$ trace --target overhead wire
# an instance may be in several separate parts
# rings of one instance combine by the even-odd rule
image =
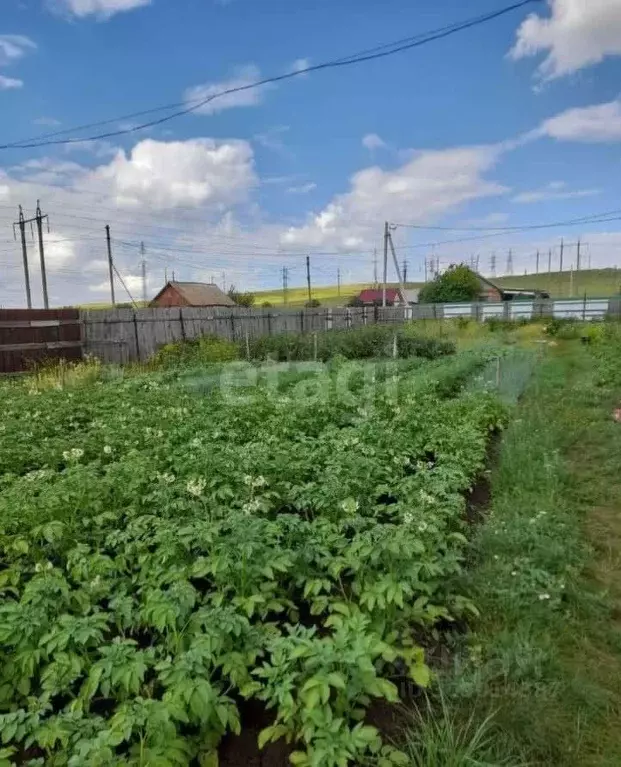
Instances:
[[[329,69],[349,66],[389,56],[427,44],[493,20],[521,8],[543,0],[522,0],[492,12],[475,17],[410,38],[405,38],[406,42],[395,41],[368,52],[363,52],[346,57],[313,65],[222,90],[194,103],[183,102],[183,108],[178,108],[182,102],[172,105],[162,106],[129,115],[108,119],[72,129],[66,129],[34,139],[28,139],[11,143],[0,144],[0,150],[33,148],[61,144],[72,144],[102,140],[132,133],[159,125],[197,111],[212,102],[225,96],[258,88],[314,72]],[[176,109],[172,113],[143,123],[84,137],[57,138],[59,135],[97,127],[154,113],[164,111],[169,109]]]

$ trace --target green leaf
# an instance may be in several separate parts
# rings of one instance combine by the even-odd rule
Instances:
[[[411,666],[409,669],[412,680],[420,687],[427,688],[430,682],[431,675],[429,667],[425,663]]]

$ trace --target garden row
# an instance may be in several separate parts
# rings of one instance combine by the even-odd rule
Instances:
[[[373,699],[398,701],[397,679],[407,676],[422,687],[430,681],[423,643],[475,609],[454,582],[462,567],[466,542],[465,497],[484,465],[490,431],[501,427],[505,412],[491,393],[459,393],[460,385],[486,362],[482,355],[469,354],[429,363],[406,361],[361,364],[347,369],[348,388],[337,385],[347,363],[336,361],[327,368],[328,387],[310,397],[313,373],[289,371],[282,386],[270,386],[267,376],[235,398],[212,386],[207,397],[183,377],[155,374],[62,391],[31,392],[21,384],[3,387],[4,415],[0,445],[0,589],[0,734],[7,763],[59,765],[216,765],[222,741],[244,728],[244,700],[256,700],[269,711],[272,724],[262,731],[259,744],[285,739],[294,764],[321,767],[403,764],[406,757],[385,742],[364,717]]]

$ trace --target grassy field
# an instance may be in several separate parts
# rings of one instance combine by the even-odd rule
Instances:
[[[534,275],[517,275],[509,277],[499,277],[494,281],[503,288],[534,289],[548,290],[553,298],[582,297],[586,291],[587,297],[607,297],[619,293],[621,289],[621,275],[617,269],[610,269],[597,269],[574,272],[573,279],[569,272],[556,272]]]
[[[553,298],[582,297],[586,291],[587,297],[605,297],[618,293],[621,288],[621,276],[617,269],[585,270],[573,273],[573,279],[569,272],[560,272],[497,277],[493,281],[503,288],[538,289],[548,291]],[[372,284],[342,284],[340,298],[336,285],[313,288],[312,295],[324,306],[345,306],[350,299]],[[281,291],[256,291],[256,305],[260,306],[264,301],[274,305],[282,305],[284,295]],[[288,303],[292,306],[303,306],[307,300],[307,288],[291,288],[288,292]],[[420,288],[425,283],[408,283],[408,288]],[[390,287],[398,287],[397,283],[390,283]]]

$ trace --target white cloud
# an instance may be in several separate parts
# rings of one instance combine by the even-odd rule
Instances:
[[[80,141],[69,143],[64,146],[65,153],[70,154],[76,152],[80,152],[90,154],[99,159],[105,159],[116,155],[120,148],[105,140],[95,140],[93,141]]]
[[[491,227],[494,225],[503,225],[509,218],[508,214],[503,212],[493,212],[482,217],[471,219],[469,219],[463,223],[468,226],[475,227]]]
[[[295,72],[302,72],[310,67],[311,63],[310,59],[306,58],[297,58],[293,63],[290,71]]]
[[[282,155],[290,157],[292,154],[285,145],[282,137],[290,130],[290,126],[284,125],[279,126],[274,126],[261,133],[256,134],[252,137],[256,142],[265,148]]]
[[[345,250],[367,246],[376,241],[383,222],[389,220],[405,223],[427,223],[437,220],[443,214],[471,200],[504,193],[506,189],[496,183],[485,179],[482,175],[494,165],[500,153],[499,147],[491,146],[477,146],[418,152],[402,166],[394,170],[386,171],[376,166],[364,169],[352,177],[350,191],[336,197],[319,213],[311,217],[305,225],[288,229],[282,239],[284,244],[306,246],[322,246],[329,245]]]
[[[260,70],[254,65],[247,65],[236,70],[230,79],[212,83],[207,83],[189,88],[184,95],[185,102],[190,105],[214,98],[197,109],[195,113],[210,115],[231,108],[256,106],[261,104],[265,93],[269,86],[264,86],[253,88],[246,87],[261,79]],[[218,94],[234,89],[243,89],[220,96]]]
[[[36,49],[37,45],[30,38],[20,35],[0,35],[0,66],[4,66],[25,56],[28,52]]]
[[[289,187],[286,191],[289,194],[299,194],[301,195],[309,193],[317,188],[317,184],[313,182],[309,182],[304,184]]]
[[[545,58],[538,68],[538,73],[542,79],[548,80],[572,73],[584,67],[601,62],[606,56],[621,55],[621,0],[547,0],[551,10],[548,18],[533,13],[527,17],[518,29],[516,42],[510,53],[511,58],[518,59],[545,53]]]
[[[374,133],[371,133],[364,136],[362,140],[362,145],[367,149],[371,151],[387,147],[386,144],[382,138],[378,135]]]
[[[566,184],[563,182],[555,181],[540,189],[519,193],[512,198],[512,202],[520,204],[527,204],[545,201],[581,198],[593,196],[600,194],[601,190],[597,189],[565,190]]]
[[[621,141],[621,99],[609,102],[582,108],[575,108],[567,110],[545,121],[534,133],[534,137],[546,136],[560,140],[598,143]]]
[[[151,4],[151,0],[49,0],[53,8],[63,11],[78,18],[83,18],[89,16],[94,16],[101,19],[107,19],[118,13],[128,11]]]
[[[19,89],[23,87],[23,81],[20,79],[11,78],[0,75],[0,90]]]
[[[215,208],[236,203],[246,198],[249,191],[257,182],[254,169],[252,148],[248,142],[240,140],[218,141],[206,137],[184,141],[163,142],[147,139],[137,144],[128,155],[120,150],[109,165],[99,167],[90,175],[90,183],[107,187],[119,205],[136,208],[145,207],[163,209],[187,206],[211,205]]]

